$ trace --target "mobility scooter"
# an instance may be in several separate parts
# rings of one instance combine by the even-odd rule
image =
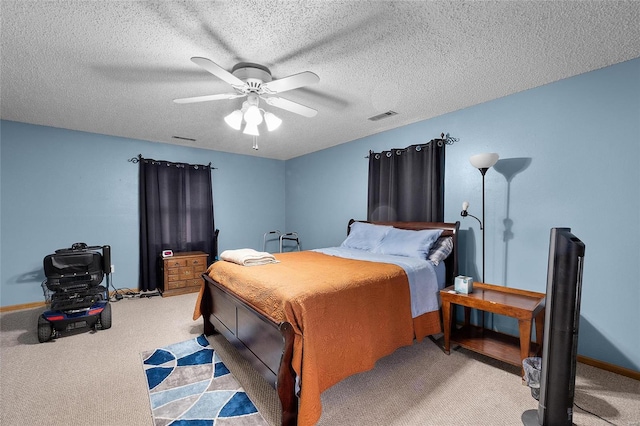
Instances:
[[[112,326],[111,307],[109,301],[109,283],[111,268],[111,253],[110,246],[88,246],[83,243],[76,243],[70,248],[56,250],[54,254],[47,255],[43,261],[46,279],[41,283],[48,309],[38,319],[38,340],[42,343],[58,337],[61,332],[83,328],[108,329]],[[100,285],[105,275],[107,279],[106,286]]]

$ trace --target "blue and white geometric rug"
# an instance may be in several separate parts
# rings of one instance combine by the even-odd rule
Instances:
[[[202,335],[194,339],[145,352],[141,354],[148,387],[153,417],[155,426],[239,426],[268,425],[253,403],[210,345],[205,336]]]

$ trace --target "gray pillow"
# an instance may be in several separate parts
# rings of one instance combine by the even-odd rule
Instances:
[[[453,237],[440,237],[433,245],[428,255],[427,259],[431,261],[437,266],[441,260],[442,261],[448,257],[451,253],[453,249]]]

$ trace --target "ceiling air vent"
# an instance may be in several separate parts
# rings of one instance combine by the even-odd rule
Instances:
[[[389,110],[389,111],[367,118],[371,121],[376,121],[390,117],[398,114],[397,112]]]
[[[172,136],[172,138],[182,140],[194,142],[197,140],[195,139],[186,137],[178,136]]]

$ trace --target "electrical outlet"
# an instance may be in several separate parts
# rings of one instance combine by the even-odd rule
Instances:
[[[115,265],[112,264],[110,268],[110,272],[113,273],[115,272]]]

